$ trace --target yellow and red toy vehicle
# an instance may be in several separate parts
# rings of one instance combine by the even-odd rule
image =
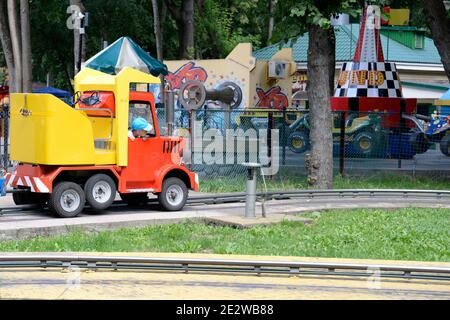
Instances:
[[[111,75],[85,68],[75,77],[75,90],[80,93],[74,108],[50,94],[11,94],[11,159],[20,162],[14,172],[7,177],[6,185],[13,188],[13,197],[16,204],[48,204],[50,210],[62,217],[75,217],[82,211],[86,202],[94,209],[104,210],[112,204],[117,191],[125,202],[135,204],[147,202],[149,193],[156,194],[163,209],[173,211],[182,209],[187,199],[188,189],[198,190],[198,176],[186,168],[182,161],[182,154],[185,142],[182,137],[162,136],[158,126],[153,94],[149,92],[130,91],[130,87],[146,87],[150,84],[160,84],[160,79],[131,68],[125,68],[116,75]],[[128,131],[131,121],[137,117],[144,117],[154,128],[149,137],[132,140],[128,138]]]

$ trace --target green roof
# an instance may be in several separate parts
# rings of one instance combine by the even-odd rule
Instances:
[[[442,64],[440,56],[431,38],[425,37],[424,45],[424,49],[412,49],[394,40],[390,39],[384,35],[380,35],[383,48],[383,51],[385,60],[396,62],[432,64]],[[336,42],[336,61],[349,61],[353,59],[354,53],[359,35],[359,24],[353,24],[349,25],[335,26]],[[297,62],[307,62],[308,32],[303,35],[298,37],[293,45],[293,59]],[[279,50],[280,44],[275,44],[255,51],[254,56],[260,60],[270,60],[273,55]],[[283,47],[289,47],[291,42],[287,42]]]

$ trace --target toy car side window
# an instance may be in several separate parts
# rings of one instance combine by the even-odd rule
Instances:
[[[153,128],[153,132],[149,132],[152,134],[155,134],[153,119],[150,104],[146,102],[142,102],[140,101],[138,102],[130,102],[129,107],[128,127],[131,128],[131,123],[132,123],[134,119],[141,117],[145,119]]]

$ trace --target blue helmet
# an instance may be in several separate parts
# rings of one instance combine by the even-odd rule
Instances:
[[[138,117],[132,121],[132,125],[131,126],[132,130],[143,130],[150,131],[152,130],[150,125],[149,124],[144,118],[140,117]]]

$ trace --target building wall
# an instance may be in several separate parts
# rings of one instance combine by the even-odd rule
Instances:
[[[169,75],[165,78],[172,83],[173,89],[179,89],[185,80],[198,80],[204,83],[207,90],[213,90],[218,88],[225,83],[229,81],[233,82],[241,88],[243,96],[242,102],[239,108],[246,108],[259,107],[264,108],[283,107],[287,107],[291,105],[292,85],[292,78],[288,77],[284,79],[272,80],[267,80],[267,71],[268,61],[258,61],[253,56],[252,47],[250,43],[241,43],[224,59],[200,60],[186,60],[164,61],[169,70]],[[295,73],[295,65],[292,61],[292,48],[284,48],[275,54],[271,60],[281,60],[289,62],[289,74]]]

